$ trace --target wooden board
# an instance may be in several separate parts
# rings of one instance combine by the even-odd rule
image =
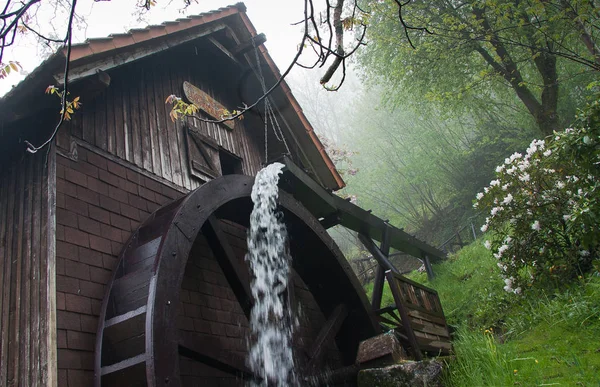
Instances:
[[[49,173],[54,167],[53,149],[51,150],[46,167],[46,152],[41,152],[18,159],[0,166],[0,246],[0,357],[0,386],[17,385],[23,386],[36,385],[51,385],[55,376],[56,332],[53,320],[55,292],[53,270],[49,265],[54,265],[54,238],[48,238],[47,233],[54,232],[53,222],[49,217],[53,216],[53,209],[49,207],[50,193],[49,186],[55,187],[48,182]]]
[[[187,99],[201,110],[216,120],[220,120],[227,108],[203,91],[190,83],[186,81],[183,85],[184,94]],[[223,124],[233,131],[235,122],[232,120],[223,122]]]

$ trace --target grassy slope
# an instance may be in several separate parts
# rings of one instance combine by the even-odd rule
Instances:
[[[532,386],[551,385],[574,386],[600,386],[600,276],[590,276],[558,294],[526,292],[523,297],[510,295],[503,291],[503,283],[498,274],[495,259],[479,242],[465,248],[446,262],[433,267],[437,277],[432,282],[428,282],[424,273],[414,274],[412,278],[436,289],[440,295],[448,321],[458,329],[455,345],[456,360],[449,367],[446,383],[450,386],[504,386],[513,385]],[[383,303],[393,303],[391,295],[386,289]]]

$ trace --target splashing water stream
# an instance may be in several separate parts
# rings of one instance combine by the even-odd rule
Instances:
[[[287,250],[287,231],[282,219],[283,214],[277,210],[278,188],[279,176],[284,165],[280,163],[273,163],[259,171],[256,177],[251,196],[254,206],[250,219],[250,228],[247,240],[248,248],[247,260],[254,278],[251,284],[252,293],[255,303],[251,311],[250,326],[254,340],[251,345],[248,362],[252,371],[263,379],[261,385],[291,386],[297,384],[291,343],[293,326],[290,312],[285,306],[283,300],[288,281],[291,258]]]

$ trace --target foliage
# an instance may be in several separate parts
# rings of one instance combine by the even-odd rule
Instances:
[[[350,147],[358,152],[352,158],[353,163],[361,172],[348,181],[347,191],[357,195],[361,206],[372,209],[383,217],[432,243],[441,243],[466,224],[475,213],[472,208],[472,197],[491,179],[495,165],[508,154],[528,143],[533,136],[533,131],[527,129],[531,122],[524,115],[517,116],[509,109],[497,106],[461,114],[445,114],[438,109],[435,103],[422,101],[416,106],[408,103],[394,109],[385,104],[374,104],[373,101],[380,101],[386,91],[381,87],[374,87],[348,107],[347,141]],[[407,95],[402,98],[407,101],[411,96]]]
[[[595,385],[599,383],[600,363],[597,341],[592,339],[600,334],[600,276],[598,272],[585,276],[558,292],[540,290],[527,292],[523,297],[512,297],[502,290],[503,281],[495,259],[480,240],[464,248],[444,262],[432,266],[437,277],[432,281],[428,281],[424,273],[414,273],[410,277],[436,289],[449,322],[457,328],[453,341],[455,360],[449,362],[444,385],[451,386],[557,385]],[[382,296],[385,301],[389,296],[387,288]]]
[[[71,119],[71,115],[74,114],[75,110],[79,109],[82,105],[79,95],[70,101],[65,98],[65,108],[61,109],[60,114],[64,116],[64,120],[68,121]],[[45,94],[55,95],[59,97],[62,101],[64,94],[64,90],[62,91],[53,85],[47,87]]]
[[[373,79],[382,77],[389,86],[391,100],[397,102],[395,90],[408,90],[411,94],[437,101],[451,110],[462,109],[470,110],[474,106],[497,104],[521,105],[536,122],[541,132],[547,135],[559,127],[562,101],[571,97],[566,93],[588,83],[591,78],[580,75],[592,68],[595,72],[600,68],[596,52],[589,53],[578,31],[595,26],[597,18],[595,10],[583,1],[575,0],[549,1],[534,0],[528,2],[476,0],[458,3],[439,0],[418,0],[409,2],[372,2],[373,17],[369,35],[370,43],[360,56],[361,63]],[[403,22],[390,15],[401,13]],[[574,111],[569,111],[564,117],[571,117]],[[596,44],[591,35],[590,43]]]
[[[565,281],[570,281],[591,270],[593,260],[598,256],[600,209],[599,193],[600,127],[600,100],[596,100],[579,114],[573,127],[544,140],[534,140],[524,155],[515,153],[496,169],[496,179],[477,196],[476,206],[490,210],[490,214],[482,228],[482,232],[489,228],[495,231],[486,245],[493,251],[505,278],[505,291],[518,293],[530,286],[554,286]]]
[[[20,68],[21,70],[22,68],[18,61],[8,61],[8,63],[4,63],[0,62],[0,79],[3,79],[7,77],[12,72],[18,72]]]

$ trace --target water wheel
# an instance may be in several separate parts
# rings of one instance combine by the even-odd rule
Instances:
[[[184,197],[157,210],[131,236],[122,253],[112,280],[108,285],[101,312],[96,344],[95,386],[146,386],[241,385],[244,380],[256,378],[245,364],[248,318],[252,303],[249,287],[249,273],[243,258],[246,252],[245,238],[252,206],[250,198],[253,177],[231,175],[211,181]],[[300,323],[294,335],[294,353],[300,378],[353,364],[359,341],[376,334],[377,328],[369,314],[368,302],[353,272],[336,245],[316,219],[288,193],[280,192],[280,203],[290,237],[290,249],[293,259],[293,287],[288,288],[288,305],[298,316]]]

